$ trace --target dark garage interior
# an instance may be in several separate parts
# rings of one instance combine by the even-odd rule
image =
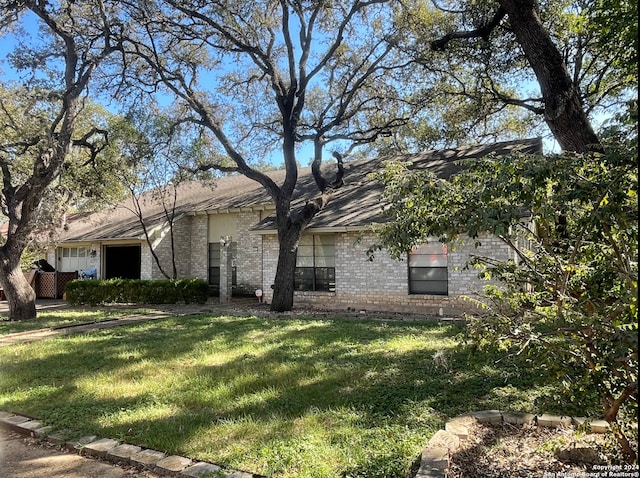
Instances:
[[[128,245],[124,246],[105,246],[105,258],[104,262],[105,268],[105,279],[117,278],[128,279],[140,279],[141,271],[141,249],[140,245]]]

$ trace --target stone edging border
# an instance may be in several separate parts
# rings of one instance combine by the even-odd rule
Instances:
[[[507,412],[496,410],[483,410],[455,417],[447,422],[444,429],[436,432],[422,451],[420,466],[414,478],[446,478],[450,455],[454,453],[460,446],[462,441],[468,438],[472,426],[477,423],[495,424],[506,423],[517,425],[530,424],[534,423],[538,426],[557,428],[567,428],[571,426],[580,426],[588,422],[592,433],[606,433],[609,429],[609,423],[604,420],[592,420],[584,418],[543,414],[538,415],[518,412]]]
[[[187,457],[167,454],[163,452],[124,443],[114,439],[91,436],[68,439],[64,431],[54,432],[52,426],[43,426],[39,420],[18,414],[0,411],[0,426],[27,436],[32,436],[62,447],[71,452],[105,460],[117,464],[124,464],[151,471],[159,475],[181,478],[196,478],[207,473],[220,473],[226,478],[264,478],[259,475],[242,471],[226,470],[212,463],[193,460]],[[604,420],[592,420],[584,418],[543,414],[538,415],[516,412],[505,412],[497,410],[483,410],[458,416],[448,421],[444,428],[434,434],[422,451],[420,466],[414,478],[447,478],[446,470],[449,466],[449,458],[469,436],[471,427],[477,423],[495,424],[500,423],[508,423],[518,425],[534,423],[538,426],[557,428],[567,428],[571,426],[580,426],[588,422],[591,433],[606,433],[609,429],[609,423]]]
[[[168,455],[163,452],[124,443],[114,439],[90,436],[68,439],[64,431],[54,432],[52,426],[43,426],[39,420],[21,415],[0,411],[0,427],[15,431],[21,434],[34,437],[62,447],[73,453],[101,459],[117,464],[124,464],[148,470],[159,475],[182,478],[196,478],[206,474],[212,474],[226,478],[264,478],[258,475],[247,472],[226,469],[211,463],[193,460],[187,457],[175,455]]]

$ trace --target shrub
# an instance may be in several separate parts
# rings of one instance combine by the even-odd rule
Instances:
[[[67,283],[65,289],[67,301],[73,305],[88,304],[92,305],[108,303],[132,303],[167,304],[180,302],[191,303],[205,303],[208,295],[208,285],[206,281],[198,279],[162,280],[107,279],[109,280],[75,280]]]
[[[637,417],[638,380],[638,322],[637,311],[638,243],[637,148],[630,147],[597,155],[577,155],[489,157],[464,163],[467,168],[447,181],[426,172],[409,170],[404,164],[391,163],[383,174],[392,222],[383,229],[382,243],[397,256],[433,236],[446,243],[465,235],[480,244],[479,234],[486,231],[503,241],[513,253],[506,262],[479,255],[472,257],[467,266],[479,267],[482,277],[498,281],[501,286],[487,285],[482,305],[487,308],[486,316],[470,318],[469,337],[476,346],[496,348],[504,353],[527,356],[532,368],[547,370],[547,376],[556,376],[566,389],[565,398],[588,409],[599,397],[604,418],[610,423],[628,462],[637,459],[633,436],[628,433]]]

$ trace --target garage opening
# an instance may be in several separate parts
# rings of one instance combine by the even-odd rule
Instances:
[[[130,279],[140,279],[141,273],[141,245],[132,245],[130,246],[105,246],[105,279],[115,278]]]

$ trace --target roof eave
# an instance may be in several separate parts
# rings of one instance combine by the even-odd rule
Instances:
[[[370,225],[348,226],[331,226],[309,227],[304,230],[305,233],[325,234],[330,233],[337,233],[360,232],[371,230],[373,223]],[[268,229],[252,230],[250,231],[252,234],[263,235],[273,235],[277,234],[277,229],[273,229]]]
[[[187,216],[193,216],[212,215],[227,214],[247,212],[258,212],[267,210],[271,210],[275,209],[275,205],[272,203],[262,203],[254,205],[238,207],[226,208],[215,208],[203,210],[191,211],[186,213]]]

